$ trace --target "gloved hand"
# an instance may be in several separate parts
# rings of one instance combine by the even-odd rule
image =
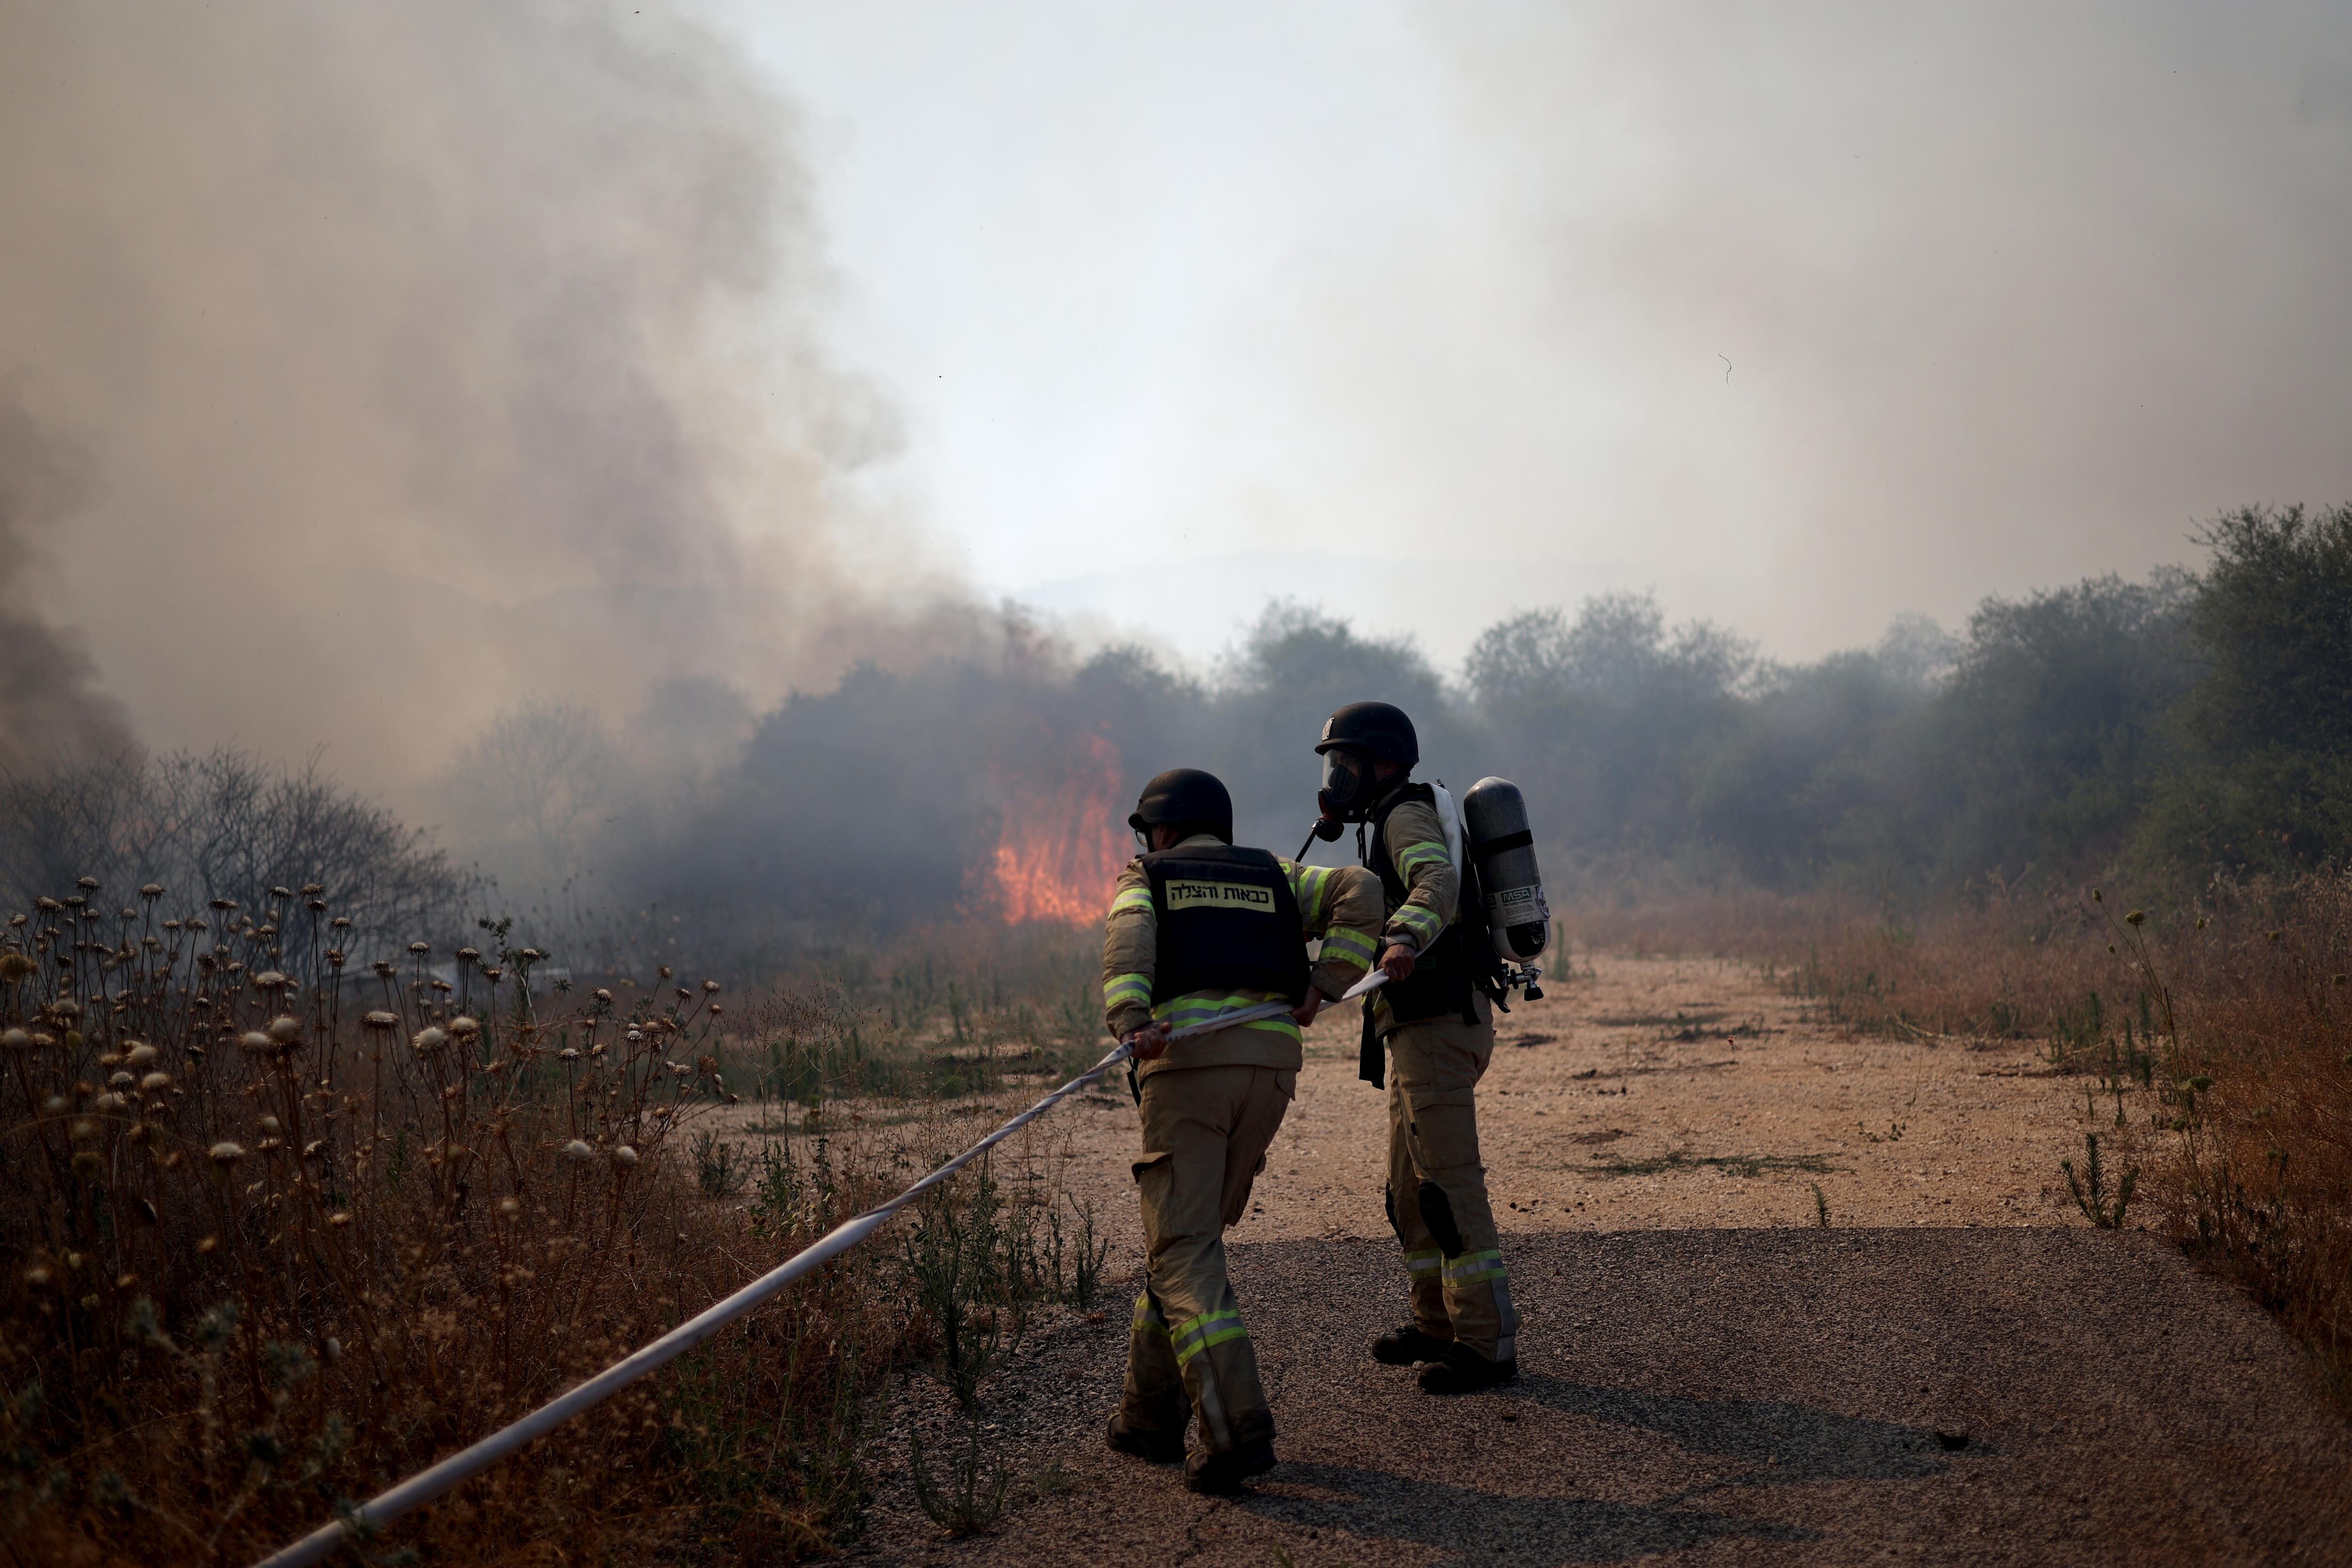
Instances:
[[[1314,1023],[1324,999],[1322,991],[1310,984],[1305,999],[1299,1006],[1292,1010],[1291,1016],[1295,1022],[1302,1027],[1309,1026]]]
[[[1381,965],[1391,983],[1401,982],[1409,978],[1415,967],[1415,954],[1413,949],[1402,943],[1396,943],[1388,947],[1381,955]]]
[[[1133,1058],[1139,1061],[1152,1061],[1164,1054],[1170,1043],[1172,1026],[1164,1021],[1157,1021],[1125,1037],[1123,1042],[1132,1047]]]

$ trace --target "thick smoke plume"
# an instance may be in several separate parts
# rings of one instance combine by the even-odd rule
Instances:
[[[970,626],[941,584],[901,574],[888,605],[862,587],[835,526],[841,478],[896,441],[887,409],[825,362],[812,324],[827,291],[791,114],[713,35],[657,5],[466,2],[383,6],[11,5],[0,22],[0,380],[18,406],[0,427],[0,526],[14,606],[25,605],[22,529],[47,521],[37,602],[91,647],[104,682],[152,744],[207,746],[230,738],[266,755],[299,756],[326,744],[328,766],[366,790],[398,790],[433,774],[483,721],[527,696],[624,715],[665,680],[719,677],[767,704],[797,681],[826,683],[853,659],[952,646]],[[112,744],[127,732],[65,639],[14,626],[0,640],[7,744]]]
[[[0,399],[0,772],[129,751],[133,742],[120,707],[95,689],[92,662],[73,638],[43,619],[25,591],[25,563],[42,530],[71,510],[79,487],[70,465],[41,436],[23,410]]]

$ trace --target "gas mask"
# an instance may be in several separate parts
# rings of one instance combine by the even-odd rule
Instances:
[[[1365,820],[1378,798],[1378,790],[1370,757],[1350,748],[1335,746],[1324,752],[1322,784],[1317,798],[1323,821],[1334,826],[1328,837],[1337,838],[1337,823]]]

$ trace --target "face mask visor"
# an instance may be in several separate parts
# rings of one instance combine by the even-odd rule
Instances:
[[[1317,800],[1324,816],[1333,820],[1359,819],[1371,803],[1371,765],[1370,758],[1346,748],[1335,747],[1323,753],[1323,776]]]

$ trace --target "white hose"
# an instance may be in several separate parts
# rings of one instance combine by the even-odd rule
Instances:
[[[883,1205],[853,1216],[777,1268],[620,1362],[499,1431],[410,1478],[270,1556],[256,1568],[296,1568],[323,1561],[351,1536],[383,1525],[440,1495],[716,1334],[793,1282],[863,1241],[904,1207],[1076,1090],[1132,1056],[1132,1047],[1123,1041],[1102,1059]],[[1171,1039],[1182,1038],[1292,1012],[1289,1003],[1276,1001],[1229,1012],[1172,1032]],[[1346,995],[1362,995],[1386,980],[1376,968]]]

